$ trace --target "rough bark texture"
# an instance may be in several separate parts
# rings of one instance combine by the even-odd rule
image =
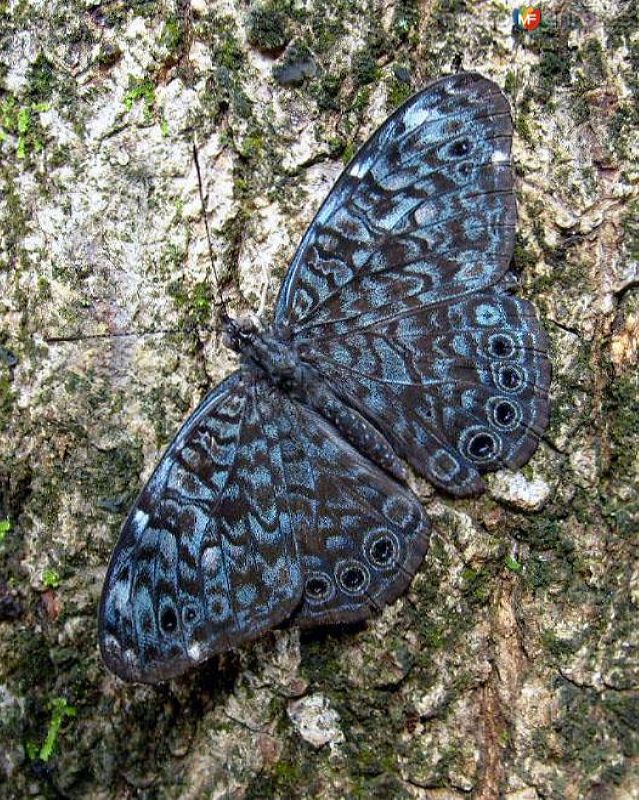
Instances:
[[[636,5],[622,0],[544,3],[542,26],[534,33],[512,35],[511,8],[504,3],[457,0],[320,1],[274,0],[258,6],[231,0],[106,0],[0,1],[0,796],[8,798],[451,798],[616,798],[639,797],[637,573],[637,386],[639,211],[639,37]],[[439,534],[409,593],[365,628],[319,633],[278,632],[162,688],[127,686],[104,671],[96,646],[96,607],[105,567],[127,508],[179,423],[232,364],[211,330],[215,295],[191,153],[193,138],[199,143],[217,269],[236,312],[271,306],[294,247],[346,159],[402,99],[431,79],[461,67],[479,70],[504,86],[514,106],[520,223],[514,263],[523,294],[538,305],[551,339],[554,370],[551,429],[531,463],[518,474],[497,474],[482,499],[454,502],[420,485]],[[91,333],[140,335],[81,340]],[[47,343],[54,336],[79,337],[79,342]]]

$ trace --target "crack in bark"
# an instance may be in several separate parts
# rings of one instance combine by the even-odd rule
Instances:
[[[612,294],[616,299],[619,304],[624,299],[626,294],[631,292],[634,290],[639,288],[639,277],[635,278],[634,277],[629,279],[625,282],[618,288],[613,290]]]
[[[491,660],[492,668],[489,678],[479,689],[479,743],[481,750],[479,777],[475,796],[477,800],[499,800],[503,795],[506,772],[506,757],[511,724],[510,711],[517,701],[528,660],[523,646],[522,635],[516,615],[515,602],[516,578],[508,577],[501,581],[497,593],[492,622]]]
[[[577,328],[573,327],[554,319],[550,317],[547,317],[547,321],[551,323],[563,331],[575,336],[580,339],[583,339],[582,333]]]

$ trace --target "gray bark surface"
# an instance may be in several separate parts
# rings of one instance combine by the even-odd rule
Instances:
[[[338,2],[200,0],[165,2],[0,0],[0,798],[356,798],[626,800],[639,797],[638,475],[639,207],[639,27],[635,3],[613,0],[544,3],[538,31],[512,34],[511,6],[499,2],[404,0]],[[514,109],[519,224],[514,264],[524,296],[536,303],[551,339],[553,371],[551,428],[531,462],[518,473],[499,472],[479,499],[454,501],[418,484],[438,534],[409,592],[366,627],[325,632],[279,631],[158,688],[126,685],[104,670],[96,645],[96,609],[109,555],[128,508],[181,421],[234,364],[214,333],[216,288],[207,249],[191,147],[199,143],[216,267],[235,313],[271,307],[295,246],[347,159],[398,104],[421,86],[460,67],[479,71],[504,86]]]

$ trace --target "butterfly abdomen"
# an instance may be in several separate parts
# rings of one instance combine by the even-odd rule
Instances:
[[[319,413],[334,426],[344,439],[364,455],[398,480],[405,483],[407,476],[406,469],[385,437],[357,411],[337,396],[322,377],[311,367],[304,368],[304,383],[305,397],[303,401]]]

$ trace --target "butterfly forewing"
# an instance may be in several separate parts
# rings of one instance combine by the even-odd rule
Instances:
[[[302,578],[277,433],[278,404],[273,390],[250,374],[235,373],[207,397],[176,437],[135,504],[122,531],[107,574],[100,613],[100,642],[107,666],[126,679],[150,682],[168,679],[213,654],[236,646],[284,620],[298,603],[302,590]]]
[[[516,213],[510,155],[512,124],[507,100],[495,84],[476,74],[463,73],[440,80],[411,99],[383,124],[353,159],[320,209],[298,249],[281,290],[276,307],[275,323],[308,340],[329,335],[347,335],[353,330],[393,316],[430,305],[442,303],[495,283],[508,267],[514,243]]]

